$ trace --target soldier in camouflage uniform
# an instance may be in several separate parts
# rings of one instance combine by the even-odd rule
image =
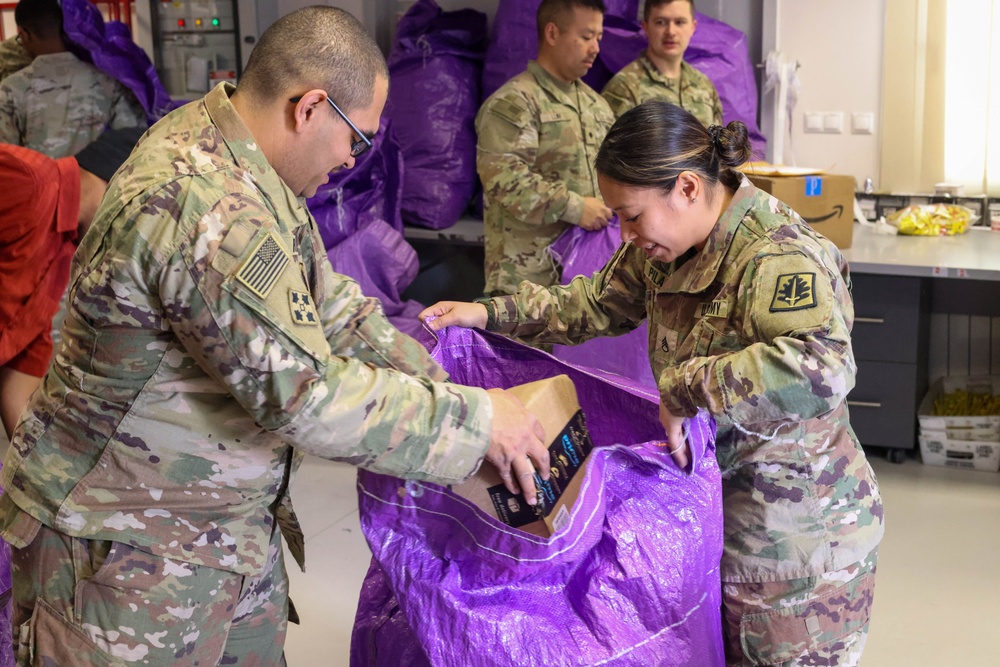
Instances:
[[[477,117],[477,169],[484,188],[485,254],[485,293],[490,294],[511,294],[522,279],[549,286],[560,282],[560,268],[547,251],[548,246],[572,224],[593,231],[607,226],[612,214],[599,198],[593,162],[598,147],[614,118],[605,101],[580,79],[595,61],[602,32],[604,5],[600,0],[544,0],[538,8],[539,52],[537,60],[528,63],[528,69],[506,83],[484,103]]]
[[[356,282],[333,272],[305,200],[339,167],[351,168],[377,130],[389,83],[385,60],[361,24],[340,9],[313,6],[284,16],[257,43],[237,90],[226,83],[155,124],[116,175],[73,261],[65,342],[15,430],[0,480],[0,535],[13,546],[14,615],[20,664],[96,665],[284,665],[282,653],[290,605],[280,537],[301,565],[303,541],[286,491],[302,452],[384,473],[448,484],[465,480],[485,458],[496,464],[510,488],[548,461],[538,421],[503,391],[452,386],[421,345],[390,327],[377,301],[364,298]]]
[[[21,0],[14,11],[22,46],[33,59],[30,64],[0,81],[0,142],[23,146],[57,159],[74,155],[97,138],[104,130],[147,126],[146,115],[135,97],[120,83],[94,66],[80,60],[66,48],[62,32],[62,12],[56,0]]]
[[[602,92],[617,118],[643,101],[658,100],[673,103],[689,111],[705,126],[721,125],[723,113],[721,101],[713,84],[706,76],[683,61],[683,56],[697,25],[694,15],[693,0],[648,0],[645,4],[642,25],[648,40],[648,47],[638,58],[618,72],[605,86]]]
[[[13,36],[0,42],[0,82],[8,76],[24,68],[31,62],[32,58],[27,52],[21,44],[19,36]]]
[[[523,282],[516,294],[473,304],[441,303],[420,314],[440,316],[430,326],[482,326],[531,342],[574,344],[597,336],[626,334],[648,318],[650,359],[661,397],[661,414],[672,455],[681,467],[688,465],[682,420],[706,408],[718,423],[717,455],[723,479],[724,549],[721,566],[727,660],[730,665],[857,665],[865,641],[873,595],[877,547],[883,533],[883,511],[875,477],[851,428],[846,401],[856,370],[849,336],[854,316],[846,261],[833,244],[809,228],[796,213],[731,170],[751,154],[745,126],[737,121],[710,133],[692,115],[668,103],[649,102],[626,113],[609,132],[595,163],[605,199],[621,218],[623,244],[604,269],[591,277],[576,277],[569,286],[547,288]]]

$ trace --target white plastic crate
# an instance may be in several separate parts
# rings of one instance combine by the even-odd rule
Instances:
[[[918,409],[918,417],[921,434],[936,434],[945,433],[949,439],[1000,442],[1000,415],[970,416],[940,416],[932,415],[935,400],[938,396],[961,389],[970,392],[1000,395],[1000,376],[979,376],[967,377],[955,376],[937,380],[932,384]]]
[[[932,465],[995,472],[1000,471],[1000,442],[968,441],[922,435],[918,438],[922,459],[925,465]]]

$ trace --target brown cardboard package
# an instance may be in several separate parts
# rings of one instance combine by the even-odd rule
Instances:
[[[509,525],[542,537],[549,537],[562,527],[569,518],[569,513],[578,496],[592,444],[579,406],[574,385],[567,375],[559,375],[554,377],[514,387],[508,390],[519,398],[528,410],[536,416],[543,427],[549,444],[550,462],[550,479],[544,482],[536,472],[535,481],[539,499],[536,507],[527,506],[522,494],[512,495],[503,484],[497,470],[492,464],[485,462],[474,476],[462,484],[453,487],[453,491],[473,502],[482,509]]]
[[[851,247],[853,232],[855,184],[854,177],[843,175],[791,176],[760,176],[747,173],[754,185],[787,204],[818,232],[836,244],[838,248],[845,249]]]

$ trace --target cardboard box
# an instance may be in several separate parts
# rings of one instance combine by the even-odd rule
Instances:
[[[589,454],[593,447],[577,398],[574,385],[567,375],[559,375],[554,377],[515,387],[510,389],[538,419],[544,429],[549,442],[550,466],[550,479],[544,482],[537,472],[534,479],[538,493],[538,504],[533,507],[527,504],[522,494],[512,494],[507,490],[496,468],[486,461],[474,476],[462,484],[453,487],[454,492],[468,499],[485,511],[495,516],[508,525],[542,537],[549,537],[563,527],[569,519],[570,511],[578,496]]]
[[[934,402],[940,395],[961,389],[971,393],[988,393],[995,396],[1000,395],[1000,376],[953,376],[936,380],[931,386],[918,408],[918,419],[921,432],[931,435],[944,433],[950,439],[1000,442],[1000,415],[960,416],[933,416]]]
[[[839,175],[792,176],[762,176],[746,173],[754,185],[787,204],[817,231],[842,249],[850,248],[853,236],[855,181],[853,176]]]
[[[919,443],[923,464],[995,472],[1000,471],[1000,442],[988,442],[966,441],[936,437],[920,434]]]

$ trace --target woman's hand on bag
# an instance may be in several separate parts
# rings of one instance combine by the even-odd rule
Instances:
[[[665,430],[667,438],[665,446],[679,468],[685,469],[690,459],[690,450],[683,429],[685,418],[670,413],[661,401],[659,408],[659,419]]]
[[[529,505],[536,505],[537,494],[532,474],[537,470],[546,481],[549,477],[550,464],[544,429],[533,414],[527,410],[517,397],[501,389],[491,389],[486,392],[490,395],[493,408],[491,443],[485,456],[486,460],[496,467],[507,489],[515,495],[523,489],[525,498]]]
[[[485,328],[487,323],[488,315],[486,306],[480,303],[443,301],[431,306],[422,311],[418,316],[421,321],[425,321],[427,326],[433,331],[438,331],[448,326],[453,326]],[[426,319],[430,317],[436,318],[426,323]]]

